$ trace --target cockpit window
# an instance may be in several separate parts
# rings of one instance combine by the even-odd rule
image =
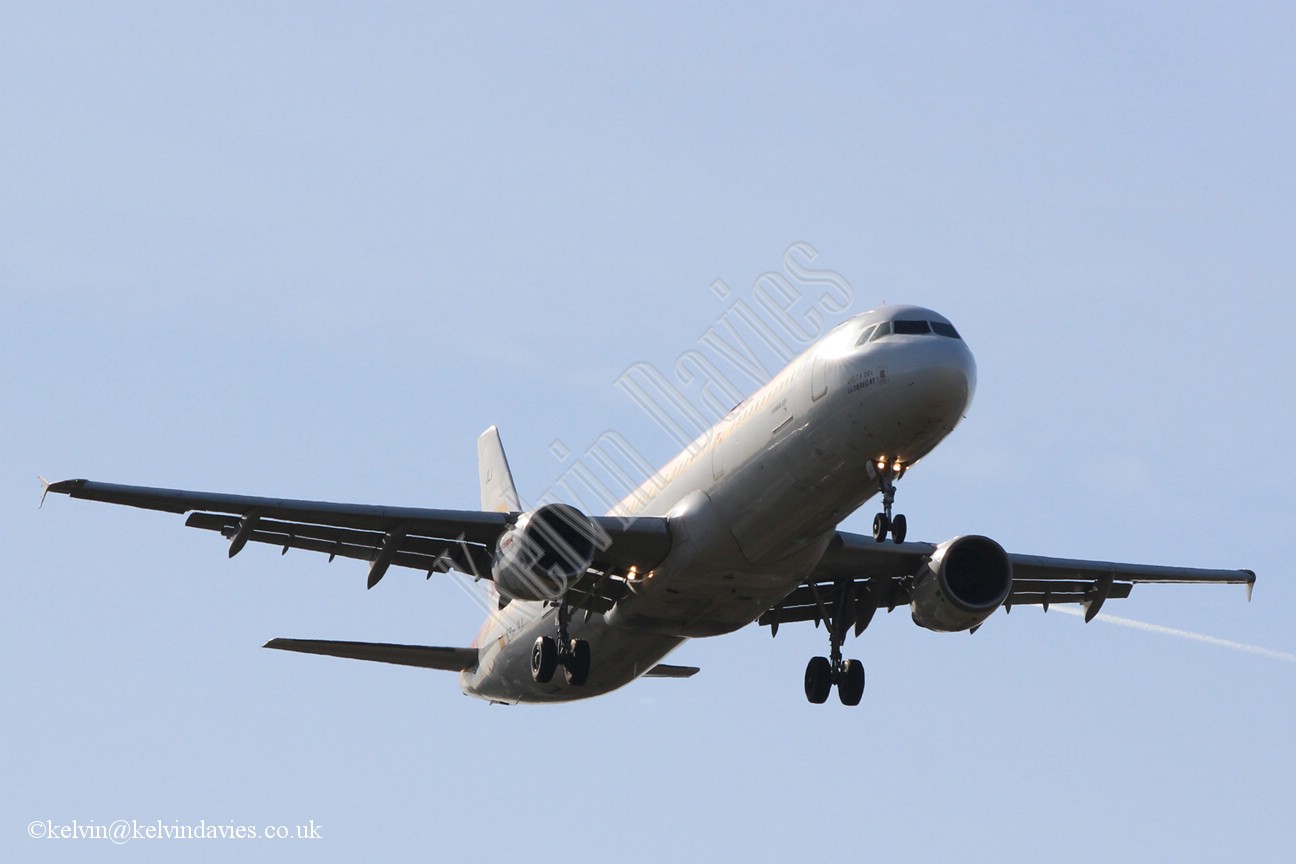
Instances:
[[[916,335],[935,334],[945,338],[962,339],[956,329],[950,323],[939,321],[913,320],[898,320],[891,322],[883,322],[867,327],[857,339],[856,346],[860,346],[894,334],[899,335]]]
[[[931,327],[927,321],[917,320],[898,320],[893,322],[894,332],[898,335],[919,335],[931,332]]]

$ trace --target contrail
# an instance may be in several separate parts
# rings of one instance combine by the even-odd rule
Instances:
[[[1296,663],[1296,654],[1289,653],[1188,631],[1100,613],[1095,620],[1102,621],[1147,632],[1173,636],[1257,655],[1290,663]],[[1051,610],[1078,617],[1084,615],[1083,611],[1054,605]]]

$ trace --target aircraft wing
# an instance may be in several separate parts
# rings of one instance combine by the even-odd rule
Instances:
[[[187,526],[217,531],[230,541],[229,556],[237,554],[248,542],[261,542],[281,547],[306,550],[369,562],[368,586],[373,587],[393,565],[432,573],[456,570],[478,578],[491,578],[491,562],[497,539],[521,514],[477,511],[442,510],[268,498],[114,484],[78,479],[46,484],[45,491],[72,497],[174,513],[188,513]],[[629,522],[613,517],[591,517],[612,541],[606,549],[597,550],[589,573],[571,587],[569,594],[573,607],[605,612],[624,591],[624,575],[631,568],[649,570],[664,558],[671,545],[664,519],[642,518]]]
[[[758,623],[776,628],[781,623],[812,620],[848,620],[860,633],[878,608],[892,609],[910,603],[913,581],[939,548],[932,543],[879,543],[867,536],[839,531],[810,577],[779,604],[762,615]],[[1007,553],[1014,577],[1004,606],[1009,610],[1016,605],[1040,605],[1046,609],[1054,603],[1072,603],[1084,605],[1086,621],[1092,620],[1107,599],[1128,597],[1137,583],[1210,584],[1246,584],[1248,599],[1256,577],[1253,571],[1171,567]]]

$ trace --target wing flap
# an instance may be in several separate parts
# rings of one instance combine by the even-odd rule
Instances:
[[[237,517],[210,513],[193,513],[186,520],[186,526],[217,531],[235,543],[240,535],[244,540],[282,547],[284,551],[291,548],[371,562],[378,558],[386,537],[383,533],[323,525],[257,519],[254,528],[245,535],[241,535],[243,521]],[[490,573],[490,554],[483,545],[444,539],[408,535],[403,536],[391,562],[397,565],[430,572],[444,572],[452,568],[473,575]]]
[[[311,640],[277,638],[269,641],[262,647],[295,652],[450,671],[461,671],[474,668],[478,661],[478,651],[474,648],[458,648],[347,641]]]
[[[1004,605],[1008,607],[1019,605],[1050,605],[1062,603],[1088,603],[1095,599],[1093,588],[1082,592],[1076,592],[1045,590],[1027,591],[1018,589],[1015,582],[1013,588]],[[1131,583],[1114,583],[1110,592],[1105,599],[1125,599],[1129,597],[1133,587]]]

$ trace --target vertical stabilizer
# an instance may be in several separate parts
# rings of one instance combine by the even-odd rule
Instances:
[[[477,443],[481,505],[483,510],[495,512],[519,512],[521,508],[520,504],[497,427],[492,425],[479,436]]]

